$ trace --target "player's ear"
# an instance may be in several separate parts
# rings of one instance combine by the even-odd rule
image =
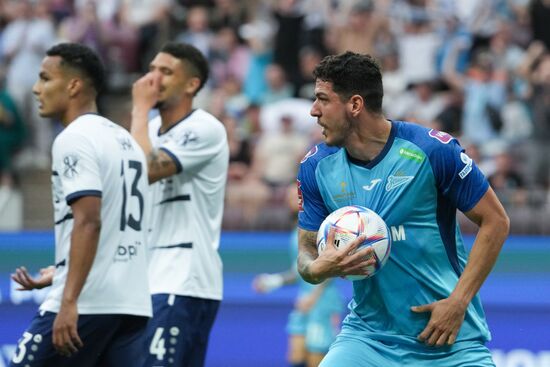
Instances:
[[[199,87],[201,82],[199,78],[197,77],[191,77],[186,83],[185,88],[185,92],[188,94],[194,95],[195,94]]]
[[[348,104],[349,113],[353,116],[355,117],[360,113],[364,106],[364,102],[362,97],[359,95],[354,95],[349,99]]]
[[[83,82],[81,79],[77,78],[71,78],[69,81],[67,88],[69,93],[69,97],[74,97],[80,93],[83,87]]]

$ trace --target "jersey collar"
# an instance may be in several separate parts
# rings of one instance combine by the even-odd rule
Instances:
[[[185,120],[190,116],[196,111],[196,109],[192,109],[192,110],[178,121],[168,128],[166,131],[162,132],[161,131],[161,127],[159,127],[157,134],[159,136],[161,136],[167,133],[173,128]],[[162,123],[161,124],[162,126]]]
[[[350,156],[348,152],[344,149],[346,155],[348,160],[353,164],[366,168],[371,169],[377,165],[387,154],[391,148],[393,144],[395,138],[396,132],[396,128],[397,130],[396,124],[393,120],[389,120],[391,124],[391,128],[389,136],[382,150],[373,160],[369,161],[365,161],[354,158]]]

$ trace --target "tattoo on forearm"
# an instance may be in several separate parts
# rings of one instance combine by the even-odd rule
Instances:
[[[309,265],[318,255],[316,247],[316,233],[308,231],[300,231],[300,237],[299,241],[300,245],[300,250],[298,258],[298,268],[300,273],[305,276],[310,276]]]

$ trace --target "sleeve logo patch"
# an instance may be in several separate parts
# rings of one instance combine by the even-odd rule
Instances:
[[[80,172],[79,157],[75,154],[67,154],[63,159],[63,176],[68,179],[72,179],[76,177]]]
[[[461,161],[465,164],[465,167],[459,172],[459,176],[462,180],[463,179],[471,172],[472,168],[472,160],[466,153],[462,152],[461,151],[460,156]]]
[[[319,147],[315,146],[313,148],[308,151],[308,152],[303,158],[300,163],[304,163],[309,158],[314,155],[318,152],[318,148]]]
[[[440,142],[444,144],[448,144],[453,138],[452,136],[444,132],[439,131],[437,130],[431,129],[428,134],[429,134],[429,136],[440,141]]]

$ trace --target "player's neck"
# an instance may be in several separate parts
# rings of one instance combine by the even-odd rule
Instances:
[[[64,127],[66,127],[80,116],[90,113],[98,113],[97,105],[96,105],[95,101],[86,102],[77,104],[77,103],[70,105],[64,114],[60,117],[60,121]]]
[[[390,135],[391,129],[391,122],[386,119],[382,115],[359,124],[358,130],[351,135],[345,147],[349,155],[354,158],[363,161],[370,161],[377,157],[383,149]]]
[[[175,124],[179,122],[184,118],[189,115],[192,110],[192,100],[187,100],[187,99],[174,106],[168,106],[159,108],[159,113],[161,117],[161,131],[165,131]]]

